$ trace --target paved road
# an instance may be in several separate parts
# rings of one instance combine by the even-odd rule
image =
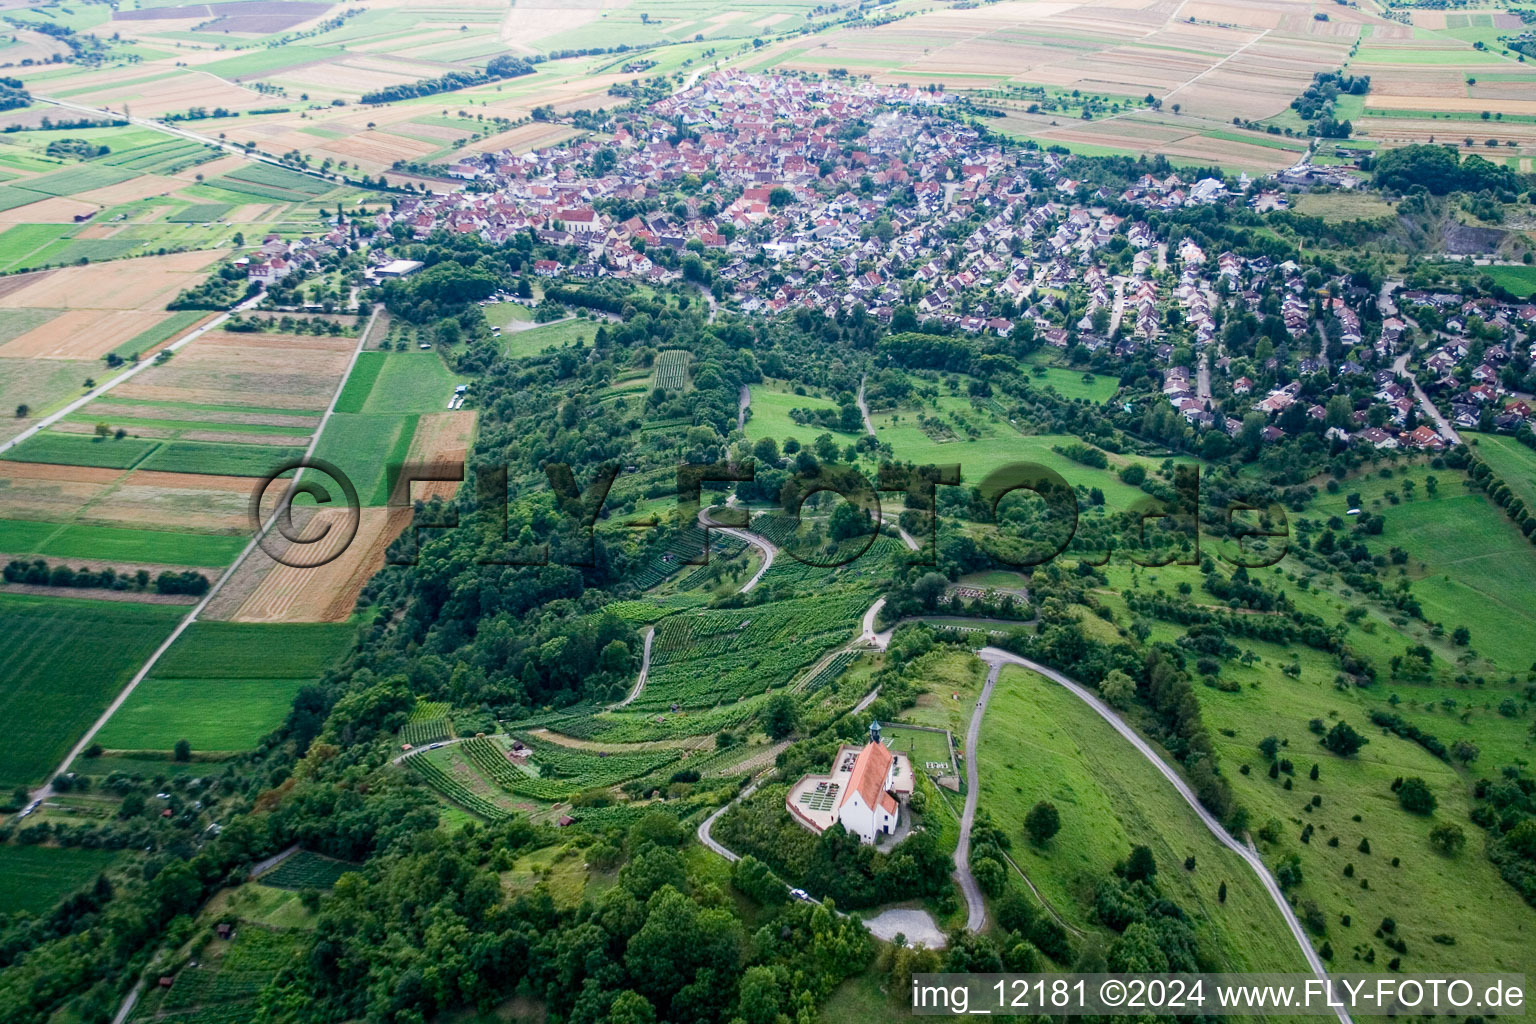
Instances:
[[[1462,443],[1457,430],[1438,410],[1407,370],[1407,363],[1413,351],[1409,348],[1397,355],[1392,365],[1393,373],[1400,377],[1408,377],[1413,394],[1422,414],[1433,422],[1441,436],[1454,444]],[[1402,285],[1401,281],[1388,280],[1384,282],[1378,296],[1378,307],[1384,317],[1398,315],[1398,308],[1391,293]]]
[[[1326,977],[1325,966],[1270,871],[1252,847],[1239,842],[1206,810],[1184,780],[1157,753],[1147,742],[1096,696],[1080,684],[1054,669],[998,648],[986,647],[978,655],[992,665],[983,699],[984,704],[1001,665],[1005,663],[1025,667],[1064,687],[1087,704],[1140,752],[1168,780],[1214,836],[1248,863],[1280,911],[1313,972],[1320,977]],[[972,735],[978,729],[982,707],[973,718],[967,741],[967,758],[968,784],[974,792],[973,774],[976,764],[976,754]],[[1352,1024],[1348,1011],[1339,1006],[1335,1011],[1341,1024]],[[962,821],[962,842],[968,843],[970,822]],[[969,814],[971,797],[968,793],[967,810]],[[957,867],[961,863],[957,852]]]
[[[1199,358],[1197,373],[1197,396],[1201,402],[1207,402],[1212,398],[1209,361],[1209,352],[1202,352]]]
[[[698,515],[699,523],[708,528],[744,541],[762,551],[764,556],[762,564],[755,574],[740,588],[740,593],[746,593],[755,588],[772,565],[778,549],[774,544],[750,531],[716,524],[707,514],[707,509],[701,509]]]
[[[639,695],[643,689],[648,675],[655,632],[655,627],[651,626],[647,630],[644,638],[642,662],[635,685],[629,693],[620,701],[610,706],[611,709],[621,708],[633,702]]]
[[[751,399],[750,388],[745,384],[741,384],[738,399],[738,430],[744,430]]]
[[[283,503],[279,502],[272,514],[208,591],[181,620],[164,642],[158,647],[69,752],[56,770],[39,789],[33,792],[23,816],[53,794],[52,778],[67,772],[74,761],[88,748],[95,736],[150,672],[161,657],[199,616],[275,524]],[[305,459],[311,457],[334,410],[343,388],[369,336],[378,314],[376,309],[359,335],[353,354],[319,423],[304,454]],[[289,486],[289,493],[303,475],[301,470],[296,472]],[[176,343],[182,345],[193,339],[193,334]]]
[[[1120,326],[1123,318],[1125,302],[1125,281],[1123,277],[1116,276],[1113,280],[1114,290],[1114,296],[1109,327],[1109,333],[1112,337]]]
[[[990,660],[990,668],[967,730],[965,744],[967,791],[960,827],[960,833],[954,857],[955,870],[954,877],[961,888],[968,906],[967,929],[973,932],[980,932],[986,925],[986,904],[969,866],[970,838],[979,796],[978,746],[981,722],[1003,664],[1002,660]],[[994,648],[984,648],[982,652],[999,650]]]

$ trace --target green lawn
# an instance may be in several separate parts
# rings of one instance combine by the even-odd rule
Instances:
[[[1044,374],[1031,370],[1030,380],[1037,385],[1048,385],[1065,398],[1071,400],[1082,398],[1096,404],[1101,404],[1113,397],[1119,388],[1119,381],[1114,377],[1097,375],[1056,367],[1046,368]]]
[[[1536,509],[1536,451],[1509,436],[1489,434],[1483,435],[1467,433],[1462,436],[1475,445],[1475,452],[1507,485],[1530,508]]]
[[[0,787],[40,783],[171,630],[185,612],[183,607],[0,594],[0,700],[0,714],[9,724],[6,743],[0,747]]]
[[[1279,913],[1249,866],[1212,836],[1193,811],[1152,765],[1077,697],[1035,673],[1011,665],[1003,669],[985,715],[977,753],[981,782],[980,807],[1015,839],[1012,856],[1049,903],[1071,926],[1097,932],[1092,903],[1094,887],[1135,844],[1148,845],[1158,863],[1158,882],[1189,915],[1207,950],[1218,958],[1219,969],[1235,971],[1303,971],[1305,962]],[[1042,848],[1033,847],[1023,835],[1023,818],[1040,799],[1057,805],[1062,830]],[[1222,881],[1229,891],[1225,904],[1217,898]],[[1182,867],[1189,855],[1197,860],[1193,872]]]
[[[281,725],[290,710],[295,695],[306,680],[302,678],[268,679],[175,679],[155,677],[142,682],[96,737],[108,749],[145,750],[170,750],[180,739],[186,739],[195,751],[238,751],[253,748],[261,737]]]
[[[53,908],[62,897],[88,884],[120,856],[116,851],[50,847],[8,843],[0,846],[0,914],[27,911],[34,914],[44,914]]]

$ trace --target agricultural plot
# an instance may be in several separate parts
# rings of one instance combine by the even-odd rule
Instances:
[[[232,940],[210,942],[195,962],[180,969],[169,988],[150,987],[136,1006],[129,1022],[165,1021],[174,1024],[231,1024],[252,1018],[255,998],[286,968],[290,968],[302,955],[302,936],[295,932],[246,924],[238,927]]]
[[[104,602],[0,594],[0,628],[5,640],[0,645],[0,677],[7,681],[0,693],[0,711],[11,724],[11,738],[0,751],[0,786],[36,785],[60,762],[71,746],[171,630],[185,610],[176,606]],[[61,650],[71,653],[67,671],[58,659]]]
[[[342,625],[253,625],[198,621],[188,628],[102,729],[99,742],[111,749],[168,750],[185,738],[196,751],[230,751],[248,749],[284,720],[300,687],[318,680],[352,643],[352,629]]]
[[[343,874],[356,869],[356,865],[337,860],[304,850],[299,850],[285,859],[273,869],[260,877],[260,884],[277,888],[296,890],[312,889],[327,890],[333,887]]]
[[[411,721],[401,728],[399,735],[402,743],[417,747],[452,738],[452,725],[447,717],[437,717],[428,719]]]
[[[804,446],[810,445],[820,434],[829,433],[842,445],[854,442],[864,433],[861,421],[852,432],[813,423],[799,423],[792,414],[798,410],[814,413],[837,413],[839,407],[833,401],[813,395],[799,395],[789,391],[759,385],[751,387],[750,413],[745,427],[748,438],[772,438],[781,445],[787,440],[794,439]]]
[[[637,711],[707,708],[741,699],[790,682],[796,672],[820,657],[832,645],[851,636],[868,601],[861,593],[780,601],[750,608],[677,614],[664,619],[657,628],[651,671],[645,690],[629,708]]]
[[[525,358],[571,345],[590,344],[594,339],[598,325],[581,318],[572,318],[538,326],[530,326],[525,329],[516,329],[503,334],[503,350],[509,358]]]
[[[452,374],[435,352],[365,352],[360,355],[337,404],[336,412],[382,414],[428,413],[446,409],[458,385],[466,383],[469,379]]]
[[[13,914],[23,911],[38,915],[46,914],[66,895],[92,883],[97,876],[110,868],[119,855],[114,851],[61,848],[8,843],[0,846],[0,913]]]
[[[689,380],[689,352],[682,350],[665,350],[657,354],[655,361],[653,386],[667,391],[678,392],[686,390]]]

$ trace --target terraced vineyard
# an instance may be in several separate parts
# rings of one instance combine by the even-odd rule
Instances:
[[[680,530],[660,549],[656,552],[648,563],[632,575],[635,585],[641,589],[650,589],[664,582],[684,568],[693,568],[693,563],[703,555],[706,538],[705,530],[695,523]],[[710,559],[731,557],[745,548],[745,542],[712,530],[708,536]]]
[[[356,869],[356,865],[331,859],[305,850],[299,850],[259,879],[262,884],[278,888],[299,890],[308,889],[330,889],[343,874]]]
[[[839,652],[803,680],[796,688],[801,692],[807,694],[813,693],[837,678],[850,663],[858,656],[858,652],[845,650]]]

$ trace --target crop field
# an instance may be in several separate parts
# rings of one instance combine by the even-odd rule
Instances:
[[[178,740],[187,739],[195,751],[234,751],[252,748],[262,736],[279,726],[288,714],[295,694],[303,685],[318,681],[326,668],[338,660],[352,642],[352,628],[342,625],[254,625],[199,621],[188,628],[102,729],[99,742],[113,750],[169,750]]]
[[[383,414],[428,413],[446,409],[456,386],[469,380],[450,372],[436,352],[364,352],[360,356],[337,404],[337,412]]]
[[[0,594],[0,674],[7,682],[0,694],[0,710],[12,724],[10,741],[0,751],[0,785],[7,787],[40,782],[63,758],[71,746],[170,631],[185,610],[179,607]],[[56,656],[63,649],[72,653],[70,668],[62,670]]]
[[[1000,676],[979,736],[980,808],[1016,840],[1010,854],[1055,912],[1076,929],[1093,930],[1092,888],[1136,843],[1151,847],[1159,867],[1158,880],[1194,919],[1196,928],[1224,959],[1223,969],[1242,971],[1299,971],[1305,966],[1289,932],[1252,870],[1211,835],[1175,790],[1151,770],[1139,753],[1088,707],[1064,689],[1025,669],[1006,665]],[[1056,804],[1062,830],[1041,848],[1022,838],[1024,816],[1041,798]],[[1193,872],[1180,866],[1190,855],[1196,859]],[[1221,903],[1216,892],[1225,882],[1227,899]],[[1027,893],[1015,874],[1012,882]]]
[[[114,851],[61,848],[8,843],[0,846],[0,913],[11,914],[23,911],[38,915],[45,914],[64,896],[91,883],[101,873],[107,870],[120,855]]]
[[[664,350],[656,355],[654,371],[654,386],[668,391],[676,392],[685,390],[688,384],[689,376],[688,371],[689,353],[683,350]]]

